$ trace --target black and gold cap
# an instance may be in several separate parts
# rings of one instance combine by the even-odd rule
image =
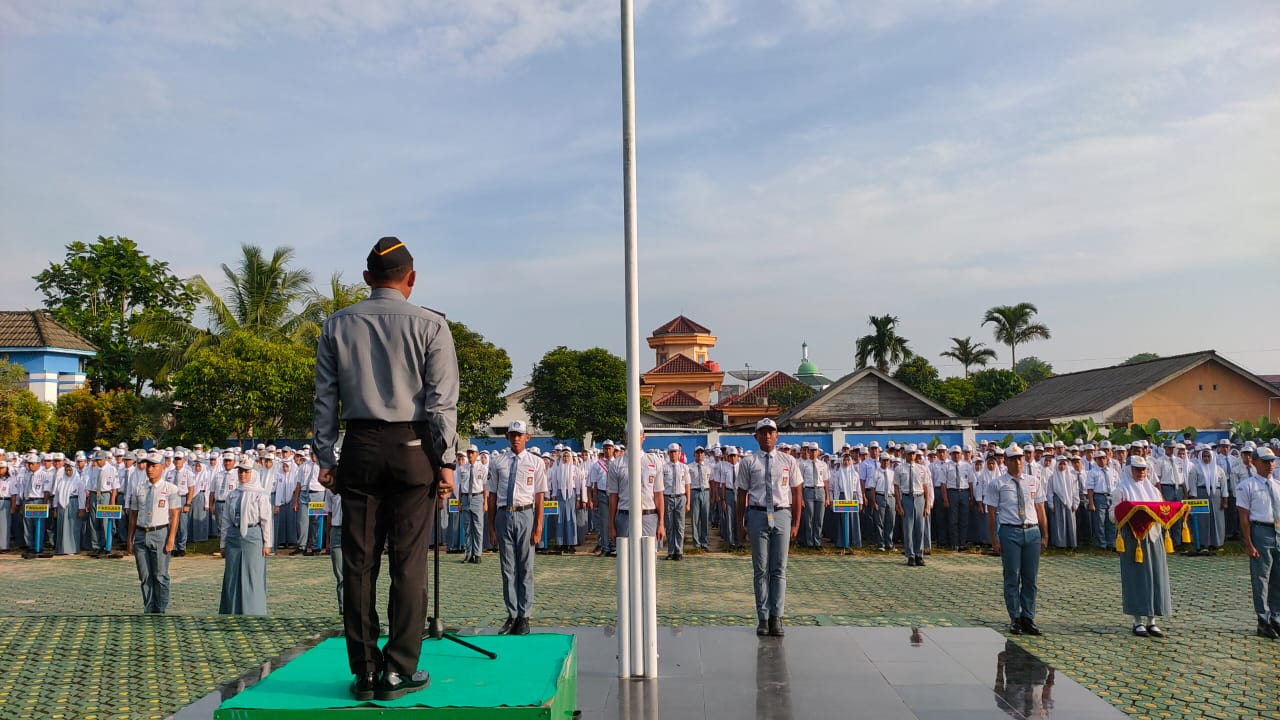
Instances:
[[[409,265],[414,261],[404,243],[394,236],[388,236],[380,239],[376,243],[367,258],[367,268],[369,272],[377,274],[385,274],[402,267]]]

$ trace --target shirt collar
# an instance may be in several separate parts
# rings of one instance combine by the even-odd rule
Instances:
[[[392,288],[387,288],[377,287],[371,289],[369,299],[392,299],[406,301],[405,297],[399,290]]]

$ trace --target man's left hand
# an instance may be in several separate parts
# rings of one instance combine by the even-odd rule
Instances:
[[[791,539],[794,540],[798,537],[799,528],[799,524],[793,524],[791,529],[790,536]]]
[[[324,487],[329,490],[335,490],[336,480],[336,468],[320,468],[318,476],[318,482]]]
[[[541,542],[543,531],[543,527],[539,525],[536,526],[531,534],[531,546],[536,547]]]

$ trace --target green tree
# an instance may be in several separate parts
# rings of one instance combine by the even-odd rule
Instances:
[[[31,448],[43,449],[50,447],[53,434],[51,408],[28,389],[25,369],[20,365],[10,362],[5,358],[0,358],[0,446],[21,451]]]
[[[139,324],[152,323],[188,324],[196,304],[196,296],[189,285],[171,274],[168,263],[154,260],[140,251],[128,237],[99,237],[94,243],[74,242],[66,246],[66,257],[61,263],[53,263],[33,278],[44,298],[44,305],[54,319],[83,336],[98,348],[98,355],[86,363],[89,385],[93,390],[126,389],[140,395],[147,383],[156,381],[154,356],[172,351],[179,339],[171,336],[139,337],[133,331]]]
[[[1011,368],[1016,368],[1016,346],[1037,339],[1050,339],[1050,331],[1044,324],[1032,322],[1032,318],[1039,312],[1033,303],[1024,302],[1011,306],[997,306],[987,309],[982,325],[992,324],[995,340],[1009,346],[1011,355]]]
[[[939,372],[928,360],[921,356],[914,356],[900,364],[892,376],[907,386],[928,397],[932,398],[939,380]]]
[[[533,423],[560,438],[582,438],[588,431],[597,437],[621,437],[625,429],[627,400],[625,375],[627,366],[623,360],[603,349],[571,350],[563,345],[548,352],[534,367],[530,381],[531,393],[522,401]]]
[[[1026,381],[1028,386],[1032,386],[1054,375],[1052,365],[1034,356],[1027,356],[1016,363],[1015,372]]]
[[[1142,352],[1134,355],[1125,360],[1121,365],[1131,365],[1137,363],[1160,359],[1161,355],[1151,352]]]
[[[971,405],[964,410],[967,416],[977,416],[1026,390],[1027,382],[1011,370],[989,369],[972,374],[971,378],[974,388],[974,393]]]
[[[768,394],[768,403],[786,410],[805,402],[815,394],[814,389],[802,383],[793,383],[771,389]]]
[[[985,367],[988,363],[996,358],[996,352],[981,342],[973,342],[971,336],[963,338],[951,337],[953,344],[951,349],[940,353],[940,357],[949,357],[960,363],[963,367],[965,377],[969,377],[971,366],[978,366]]]
[[[929,397],[936,402],[959,414],[967,415],[973,403],[976,389],[971,378],[967,377],[949,377],[937,383]]]
[[[61,395],[53,411],[54,440],[52,446],[64,450],[79,449],[86,450],[95,446],[110,446],[122,441],[136,446],[142,440],[156,437],[160,424],[157,414],[163,409],[153,399],[143,398],[124,390],[95,393],[86,388]]]
[[[216,292],[206,279],[198,275],[191,279],[191,285],[199,298],[208,317],[209,328],[198,328],[185,321],[169,318],[141,323],[134,333],[144,339],[170,338],[177,340],[160,363],[160,374],[167,375],[177,371],[204,349],[214,346],[241,330],[278,343],[298,341],[308,325],[293,308],[306,300],[312,278],[309,271],[289,267],[295,256],[294,250],[286,246],[276,248],[268,259],[260,247],[244,244],[241,248],[241,257],[234,268],[226,264],[221,265],[227,284],[224,296]]]
[[[246,329],[233,333],[217,345],[200,350],[173,378],[173,399],[177,424],[172,438],[175,442],[219,445],[229,438],[253,438],[302,437],[309,434],[312,423],[315,355],[311,349],[295,344],[270,341]]]
[[[897,316],[886,315],[880,316],[870,316],[868,321],[873,332],[856,340],[856,360],[858,368],[863,368],[872,362],[880,372],[888,373],[891,365],[903,362],[913,356],[906,339],[896,334],[896,327],[899,322]]]
[[[460,373],[458,413],[458,433],[475,435],[480,432],[490,418],[502,411],[505,407],[504,392],[512,374],[512,364],[506,351],[490,342],[460,322],[448,321],[455,345]]]

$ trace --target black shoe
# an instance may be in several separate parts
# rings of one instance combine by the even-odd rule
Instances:
[[[301,548],[295,547],[289,554],[290,556],[294,556],[302,554],[305,551]]]
[[[497,633],[500,635],[505,635],[510,634],[515,625],[516,619],[509,616]]]
[[[471,560],[472,565],[473,564],[481,564],[481,557],[479,556],[474,556]]]
[[[1148,637],[1148,632],[1145,626],[1141,624],[1135,624],[1132,629],[1132,633],[1136,636],[1141,637]]]
[[[1023,630],[1021,622],[1019,620],[1015,620],[1010,623],[1008,628],[1008,632],[1013,635],[1023,635]]]
[[[1153,622],[1146,627],[1149,636],[1157,638],[1163,638],[1165,635],[1164,631]]]
[[[385,672],[375,691],[375,698],[380,701],[396,700],[407,694],[425,689],[430,685],[430,677],[428,671],[420,670],[408,678],[394,672]]]
[[[923,557],[917,557],[916,560],[916,565],[917,567],[921,567],[925,566],[925,562]]]
[[[676,554],[673,559],[676,561],[682,561],[683,559],[683,554]]]
[[[1273,627],[1271,623],[1265,621],[1259,620],[1257,627],[1257,635],[1261,637],[1272,639],[1276,639],[1280,638],[1280,633]]]
[[[1276,631],[1278,636],[1280,636],[1280,619],[1274,619],[1270,621],[1270,625],[1272,629]]]
[[[316,551],[312,549],[308,549],[303,552],[303,556],[310,557],[316,555]]]
[[[909,566],[915,566],[916,564],[916,559],[913,557],[909,557],[906,561],[906,565]]]
[[[172,556],[180,558],[186,556],[186,550],[175,550]]]
[[[759,637],[763,637],[769,635],[769,629],[768,625],[766,621],[760,621],[756,629],[756,635]]]
[[[510,633],[512,635],[526,635],[530,634],[530,628],[528,619],[524,617],[517,618],[513,627]]]
[[[376,673],[367,673],[356,675],[350,686],[350,690],[354,698],[359,701],[368,701],[374,699],[377,677]]]
[[[780,617],[770,617],[768,621],[768,635],[772,637],[783,637],[785,633]]]
[[[1043,634],[1040,628],[1033,622],[1032,618],[1024,617],[1021,620],[1022,628],[1027,635],[1039,636]]]

